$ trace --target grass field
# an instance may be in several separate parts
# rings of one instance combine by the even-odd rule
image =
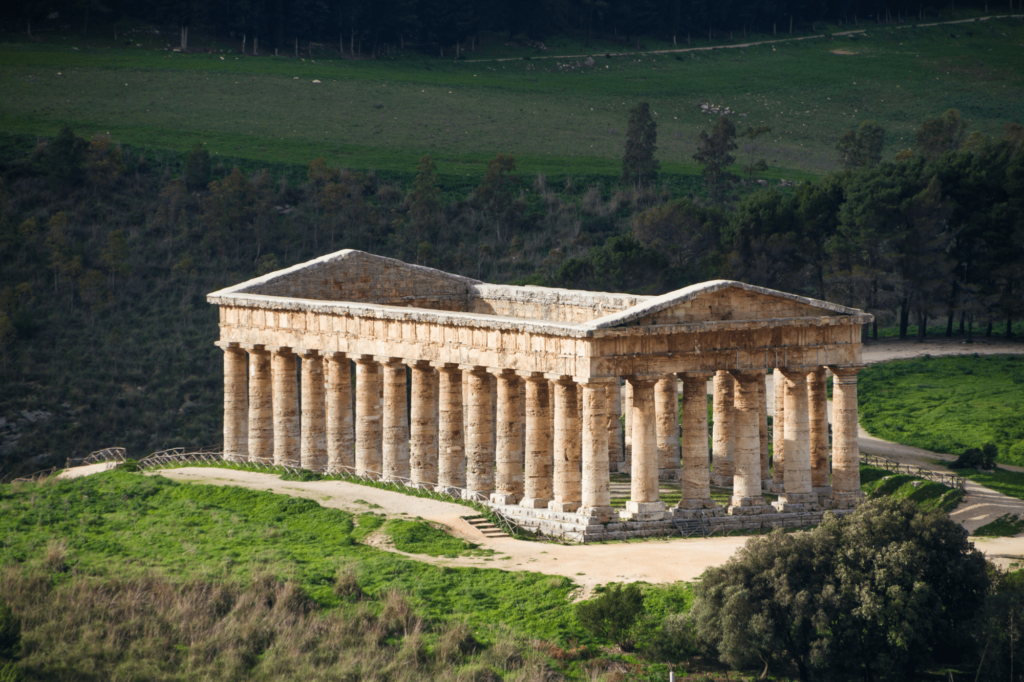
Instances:
[[[890,472],[861,464],[860,472],[861,478],[861,490],[871,498],[890,496],[900,499],[909,499],[919,504],[922,508],[952,512],[964,497],[964,492],[933,481],[928,481],[915,476],[905,475],[894,475]]]
[[[967,356],[905,360],[873,365],[859,375],[859,404],[861,424],[873,435],[892,441],[933,451],[958,455],[968,448],[979,448],[990,441],[999,447],[998,462],[1024,465],[1024,356],[992,356]]]
[[[318,156],[347,167],[410,172],[422,153],[434,154],[441,171],[450,177],[481,177],[487,160],[499,152],[514,154],[523,173],[617,177],[629,108],[645,98],[652,103],[659,126],[659,154],[665,176],[692,176],[696,133],[713,122],[699,107],[704,101],[732,108],[737,125],[772,125],[762,153],[775,170],[770,175],[800,178],[835,167],[834,143],[842,133],[871,117],[888,130],[888,155],[910,146],[922,120],[955,106],[977,131],[998,136],[1007,122],[1024,120],[1024,75],[1018,67],[1024,20],[998,19],[978,23],[922,28],[869,27],[863,35],[675,55],[598,55],[595,68],[558,69],[559,60],[461,61],[430,59],[416,53],[390,60],[296,59],[292,57],[249,57],[236,54],[177,54],[152,41],[128,49],[56,35],[40,46],[14,42],[0,44],[0,85],[5,93],[0,126],[11,133],[51,134],[67,122],[86,135],[103,132],[129,145],[181,151],[200,141],[215,155],[276,163],[304,164]]]

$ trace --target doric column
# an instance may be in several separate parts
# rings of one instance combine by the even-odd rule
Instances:
[[[607,419],[608,427],[608,446],[609,472],[620,472],[620,466],[623,461],[624,450],[623,445],[623,431],[621,405],[621,389],[620,382],[617,377],[616,380],[607,384],[606,389],[606,400],[608,415]]]
[[[659,500],[657,435],[654,387],[656,380],[630,377],[626,379],[632,387],[632,455],[631,478],[631,499],[627,502],[625,511],[621,513],[622,518],[636,520],[656,520],[664,517],[664,503]]]
[[[808,388],[811,480],[812,490],[820,496],[827,496],[830,492],[830,479],[828,441],[827,392],[825,367],[817,367],[808,374]]]
[[[409,364],[412,376],[410,428],[410,476],[414,484],[435,487],[438,482],[438,401],[434,370],[428,362],[415,362]]]
[[[730,514],[739,515],[763,513],[769,509],[762,498],[761,483],[759,421],[759,398],[758,383],[763,381],[763,372],[743,372],[734,370],[731,373],[736,381],[734,395],[733,421],[734,425],[734,464],[733,493],[729,509]]]
[[[551,397],[548,380],[542,376],[530,374],[525,380],[526,428],[524,497],[520,502],[520,506],[531,508],[546,508],[553,497],[552,460]]]
[[[351,365],[349,358],[343,353],[330,353],[325,355],[326,370],[327,469],[329,473],[352,472],[355,466],[354,435],[352,404]]]
[[[383,480],[406,482],[410,479],[408,406],[407,399],[407,366],[398,358],[382,358],[384,389],[384,399],[382,421],[383,428],[382,439]]]
[[[249,379],[248,386],[249,398],[248,445],[249,461],[264,464],[274,464],[274,436],[272,384],[271,353],[261,347],[246,350],[249,356]]]
[[[621,390],[622,400],[622,412],[624,416],[624,442],[623,463],[619,471],[627,474],[630,470],[632,457],[632,413],[633,391],[632,384],[627,381],[623,385]]]
[[[300,431],[297,388],[296,355],[288,348],[282,347],[272,352],[273,399],[274,423],[274,465],[298,467],[301,465],[300,454]]]
[[[577,385],[570,379],[562,378],[554,382],[555,411],[553,459],[553,499],[549,504],[549,509],[561,512],[575,512],[580,508],[582,497],[582,476],[580,460],[580,426],[577,408]]]
[[[734,436],[733,411],[735,380],[728,372],[719,369],[714,376],[713,435],[713,463],[712,482],[717,487],[732,487],[734,470],[733,460],[734,454]]]
[[[464,423],[466,460],[466,496],[474,499],[487,500],[494,489],[494,467],[495,459],[494,436],[494,421],[491,377],[484,367],[474,367],[465,372],[468,377],[467,413]]]
[[[784,487],[775,506],[781,511],[803,511],[818,508],[818,497],[811,490],[810,465],[810,452],[807,377],[807,371],[802,369],[787,369],[782,370],[785,380],[785,460]]]
[[[673,479],[679,478],[680,444],[678,409],[678,397],[677,378],[675,374],[667,374],[657,381],[655,388],[655,405],[657,428],[657,439],[659,458],[659,476],[664,478]]]
[[[695,510],[699,509],[720,510],[717,504],[710,498],[710,475],[708,441],[707,382],[713,373],[689,372],[681,376],[683,381],[681,465],[682,469],[682,497],[677,508],[684,510]]]
[[[247,379],[248,359],[244,350],[238,347],[224,346],[224,402],[223,425],[223,454],[226,461],[239,463],[248,461],[248,433],[249,403]]]
[[[785,426],[785,388],[786,380],[781,369],[775,368],[773,374],[773,390],[774,396],[773,415],[772,490],[776,492],[781,492],[784,486]]]
[[[439,377],[439,435],[438,492],[454,493],[454,488],[464,488],[466,484],[465,475],[466,470],[463,434],[463,387],[462,371],[453,365],[438,365]]]
[[[380,365],[369,356],[363,356],[355,361],[357,374],[356,382],[355,431],[355,448],[356,474],[380,479],[382,473],[382,430],[380,398],[381,374]]]
[[[612,517],[613,512],[610,503],[610,483],[608,459],[608,386],[612,383],[604,380],[578,384],[578,390],[582,391],[583,399],[581,456],[582,460],[582,502],[579,511],[581,515],[593,518],[602,523],[608,522]],[[614,378],[614,384],[618,386],[618,379]]]
[[[325,389],[323,365],[323,359],[318,351],[309,349],[300,353],[302,378],[301,383],[301,435],[300,458],[302,468],[314,471],[326,470],[327,463],[325,409]]]
[[[504,370],[495,373],[497,384],[496,441],[495,448],[495,491],[491,496],[492,503],[506,505],[516,504],[524,495],[524,455],[520,427],[520,405],[519,378],[512,370]]]
[[[757,388],[758,392],[758,401],[759,415],[758,419],[759,437],[759,444],[761,467],[762,491],[771,491],[770,454],[768,439],[766,374],[761,372]]]
[[[831,509],[850,509],[864,499],[864,493],[860,489],[858,428],[857,374],[864,366],[837,367],[832,365],[833,381],[833,429]]]

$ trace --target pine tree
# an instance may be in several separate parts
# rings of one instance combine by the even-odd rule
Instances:
[[[849,131],[842,136],[836,147],[840,154],[840,160],[846,170],[851,170],[856,168],[873,166],[881,161],[885,130],[874,121],[863,121],[857,131]]]
[[[721,115],[709,134],[702,130],[698,137],[698,151],[692,157],[703,167],[703,171],[712,201],[720,203],[724,200],[727,190],[736,177],[726,170],[736,159],[731,153],[737,149],[735,125],[725,116]]]
[[[630,110],[630,113],[623,164],[622,182],[633,186],[638,189],[655,180],[660,165],[655,156],[657,136],[657,126],[652,117],[649,103],[642,102]]]

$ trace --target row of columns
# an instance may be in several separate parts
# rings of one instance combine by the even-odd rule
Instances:
[[[227,458],[288,465],[331,472],[343,470],[445,490],[464,489],[470,497],[610,519],[609,465],[624,460],[631,473],[631,491],[625,518],[660,518],[666,509],[659,499],[659,476],[679,476],[682,487],[682,510],[717,510],[711,499],[707,425],[707,373],[680,373],[683,382],[682,421],[678,419],[677,374],[658,378],[628,377],[621,391],[617,378],[577,383],[569,377],[410,361],[411,387],[407,387],[406,362],[398,358],[357,356],[354,407],[349,359],[345,354],[283,349],[225,347],[225,453]],[[780,492],[779,509],[801,509],[818,504],[818,495],[829,495],[827,425],[824,410],[824,368],[814,371],[776,369],[775,472],[781,486],[768,477],[765,380],[763,372],[716,372],[713,482],[733,487],[732,513],[765,512],[762,491],[770,487]],[[832,490],[853,505],[859,492],[856,440],[856,369],[836,377],[836,426],[854,430],[834,440]],[[301,357],[301,416],[296,401],[296,356]],[[624,454],[619,412],[624,402],[626,427]]]

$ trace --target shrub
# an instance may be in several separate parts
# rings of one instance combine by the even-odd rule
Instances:
[[[964,451],[949,467],[954,469],[971,468],[982,470],[990,470],[994,469],[996,459],[998,455],[998,446],[992,443],[987,443],[981,448],[971,448]]]
[[[16,617],[11,608],[5,601],[0,601],[0,662],[12,661],[17,658],[21,650],[21,620]]]
[[[692,621],[687,614],[671,614],[666,617],[650,645],[648,652],[652,657],[666,661],[676,661],[690,656],[696,653],[694,626]]]
[[[645,609],[644,597],[638,585],[632,584],[625,587],[614,585],[598,598],[579,604],[576,609],[578,619],[585,629],[593,635],[613,642],[625,651],[631,651],[634,647],[636,639],[635,634],[636,626]]]

